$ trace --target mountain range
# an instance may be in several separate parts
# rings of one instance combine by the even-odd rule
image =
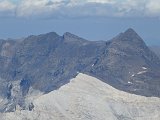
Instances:
[[[7,112],[16,111],[17,105],[22,109],[26,110],[27,109],[32,110],[33,104],[28,98],[33,95],[46,94],[50,93],[52,91],[57,90],[65,85],[71,81],[69,80],[76,76],[80,73],[83,73],[92,76],[117,89],[123,91],[133,94],[149,97],[160,97],[160,58],[145,44],[143,40],[133,29],[129,28],[129,29],[108,41],[90,41],[77,36],[67,32],[61,36],[54,32],[38,35],[32,35],[27,37],[20,41],[12,40],[0,40],[0,67],[1,65],[0,74],[0,97],[2,101],[0,104],[0,112]]]

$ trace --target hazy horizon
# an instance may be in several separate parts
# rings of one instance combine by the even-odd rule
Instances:
[[[85,1],[77,0],[26,0],[0,0],[0,39],[15,38],[19,38],[26,37],[30,35],[36,35],[54,31],[60,35],[66,32],[70,32],[88,40],[110,40],[118,34],[124,31],[129,28],[133,28],[144,40],[148,45],[160,45],[160,7],[156,5],[160,4],[160,1],[156,0],[141,0],[143,1],[135,0],[136,1],[128,0],[83,0]]]

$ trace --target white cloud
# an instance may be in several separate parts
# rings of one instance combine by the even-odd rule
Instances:
[[[0,14],[6,13],[7,11],[8,15],[12,15],[16,12],[15,16],[22,17],[73,17],[78,17],[97,16],[101,16],[106,17],[104,16],[115,17],[145,17],[143,16],[150,17],[160,17],[160,0],[21,0],[20,2],[14,3],[8,1],[10,0],[1,0],[0,5]]]
[[[147,11],[147,15],[156,16],[160,16],[160,0],[151,0],[147,3],[146,7]]]
[[[111,4],[116,3],[116,0],[86,0],[86,2],[88,2],[99,3],[106,4],[107,3]]]
[[[13,16],[15,12],[16,5],[15,5],[12,3],[6,0],[2,0],[4,1],[0,1],[0,16]]]
[[[4,0],[5,1],[1,1],[0,4],[0,11],[9,11],[14,9],[15,7],[16,6],[12,3],[8,1]]]
[[[35,15],[45,11],[45,9],[44,5],[46,4],[46,0],[40,0],[42,1],[35,0],[31,1],[33,0],[23,0],[17,7],[17,16],[27,16],[34,15],[35,13]]]

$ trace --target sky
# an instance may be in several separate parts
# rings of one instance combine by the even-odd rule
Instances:
[[[124,31],[129,28],[133,28],[145,41],[148,45],[160,45],[160,0],[0,0],[0,38],[4,39],[11,38],[18,38],[25,37],[29,35],[45,33],[54,31],[61,35],[66,32],[70,32],[77,35],[89,40],[109,40],[118,34]]]

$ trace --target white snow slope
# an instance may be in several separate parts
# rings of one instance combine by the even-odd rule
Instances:
[[[160,98],[150,97],[146,97],[130,94],[116,89],[104,83],[96,78],[80,73],[79,73],[77,77],[72,79],[69,83],[63,86],[59,89],[46,94],[34,99],[33,103],[35,107],[33,111],[21,110],[17,110],[16,112],[6,113],[2,113],[0,120],[160,120]]]

